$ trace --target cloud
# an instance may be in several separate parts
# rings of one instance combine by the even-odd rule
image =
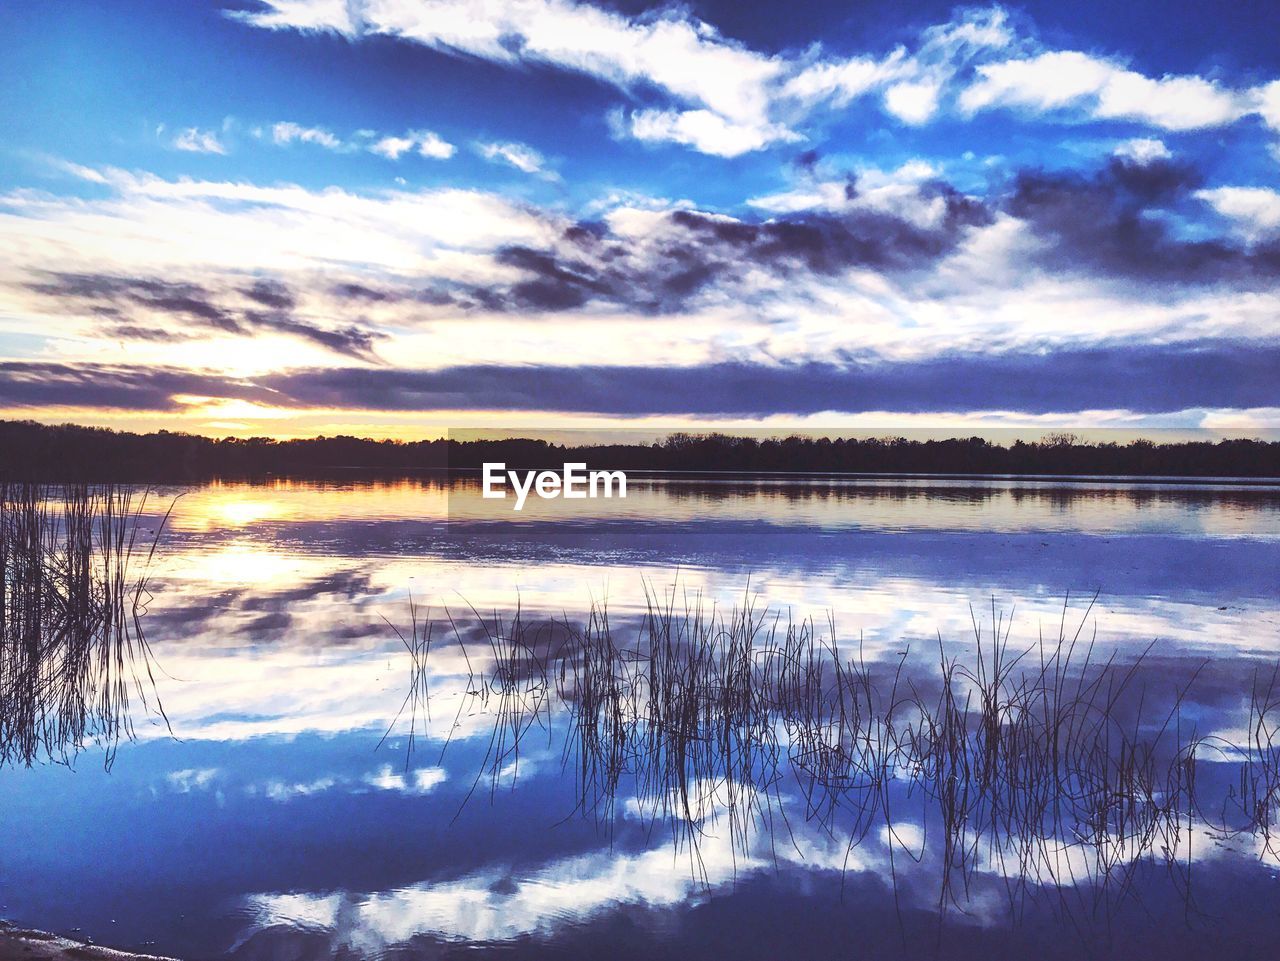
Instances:
[[[940,92],[940,84],[930,81],[916,81],[895,84],[886,90],[884,101],[886,110],[906,123],[913,125],[920,125],[929,121],[937,111]]]
[[[383,35],[452,55],[474,57],[511,69],[532,63],[586,75],[637,100],[661,99],[662,104],[613,109],[610,116],[613,129],[647,143],[673,143],[716,156],[731,157],[805,139],[825,111],[842,110],[854,101],[876,93],[883,111],[896,121],[918,127],[942,115],[967,117],[1001,107],[1073,122],[1125,120],[1173,131],[1223,126],[1255,113],[1280,130],[1280,82],[1235,89],[1198,75],[1148,77],[1112,57],[1047,47],[1031,34],[1015,29],[1013,17],[1001,6],[958,9],[950,20],[924,28],[912,41],[887,50],[832,57],[816,43],[801,51],[765,53],[729,38],[681,7],[633,16],[572,0],[517,0],[494,7],[477,0],[438,0],[426,8],[416,0],[264,0],[260,9],[227,13],[241,22],[264,29],[335,32],[352,40]]]
[[[1151,138],[1133,138],[1118,145],[1112,153],[1116,157],[1136,163],[1143,164],[1158,160],[1168,160],[1172,158],[1172,153],[1162,140]]]
[[[938,168],[921,159],[913,159],[890,171],[869,167],[845,172],[835,177],[825,177],[806,166],[798,183],[791,189],[747,199],[748,206],[776,214],[793,214],[809,210],[840,211],[867,210],[895,216],[923,227],[936,226],[947,213],[947,197],[961,196],[953,187],[949,189]]]
[[[53,272],[27,286],[35,292],[49,298],[82,308],[115,322],[105,332],[119,339],[172,340],[198,335],[200,329],[247,336],[264,331],[274,331],[311,341],[336,353],[367,360],[373,358],[373,347],[378,334],[353,325],[331,328],[303,320],[291,313],[297,301],[287,287],[279,282],[259,281],[245,290],[214,293],[198,284],[143,277]],[[255,305],[248,308],[232,306],[227,301],[241,295]],[[145,318],[158,318],[159,327],[136,324],[134,317],[139,313]],[[172,318],[180,318],[185,326],[173,327]]]
[[[265,272],[309,270],[331,274],[336,269],[372,269],[392,273],[430,273],[465,267],[463,252],[489,249],[504,243],[534,243],[549,237],[557,228],[545,216],[495,194],[462,189],[351,191],[333,187],[313,191],[290,183],[265,186],[239,181],[172,179],[106,168],[94,171],[109,190],[92,201],[20,190],[0,196],[0,260],[14,268],[68,270],[67,251],[73,251],[80,272],[107,273],[128,262],[135,274],[194,270],[242,272],[247,264]],[[181,225],[183,243],[174,243],[176,225]]]
[[[338,783],[336,779],[331,777],[324,777],[308,782],[288,782],[280,780],[272,780],[262,787],[262,792],[268,799],[281,803],[286,803],[296,798],[320,794],[333,789]]]
[[[514,168],[524,173],[554,178],[558,175],[547,169],[545,158],[535,149],[524,144],[512,142],[479,142],[475,145],[478,155],[491,162],[503,164]]]
[[[121,316],[124,307],[134,306],[164,314],[176,314],[209,327],[228,332],[243,332],[240,321],[213,302],[207,291],[195,284],[177,283],[156,279],[92,274],[50,273],[45,280],[29,284],[30,290],[45,296],[65,301],[86,302],[104,316]]]
[[[205,768],[203,769],[186,769],[172,772],[166,776],[166,781],[174,792],[185,794],[208,789],[214,784],[220,773],[217,768]]]
[[[1276,80],[1258,88],[1254,92],[1255,107],[1269,127],[1280,132],[1280,80]]]
[[[70,162],[58,157],[43,157],[44,161],[51,168],[83,181],[107,186],[109,182],[105,175],[100,171],[90,167]],[[158,129],[158,133],[163,133],[163,127]]]
[[[389,765],[384,765],[378,771],[365,777],[365,783],[379,790],[394,791],[405,794],[428,794],[448,779],[447,771],[439,767],[419,768],[410,772],[396,771]]]
[[[328,130],[321,127],[305,127],[293,122],[282,121],[273,124],[270,130],[271,139],[276,145],[287,146],[297,142],[315,145],[334,151],[341,150],[344,146],[344,142]]]
[[[956,21],[926,30],[914,56],[899,48],[886,55],[824,61],[819,50],[794,58],[762,53],[721,35],[710,25],[677,9],[635,17],[565,0],[521,0],[496,8],[479,6],[470,0],[446,0],[432,5],[429,15],[409,0],[339,4],[301,0],[268,0],[261,10],[228,14],[243,22],[262,28],[336,32],[353,39],[375,35],[391,36],[454,55],[465,54],[507,66],[536,63],[585,74],[632,95],[645,88],[663,93],[674,106],[636,109],[614,126],[645,142],[672,142],[726,158],[803,138],[781,116],[806,111],[826,101],[839,107],[865,92],[893,82],[885,97],[887,110],[909,123],[925,123],[937,109],[942,85],[958,68],[946,58],[963,61],[981,49],[1006,47],[1012,40],[1002,9],[963,12]]]
[[[535,936],[544,938],[567,926],[580,926],[626,905],[643,906],[646,911],[683,904],[696,892],[703,895],[776,864],[776,858],[738,850],[733,840],[707,825],[697,848],[697,876],[667,849],[660,847],[643,852],[593,851],[526,866],[516,875],[492,868],[473,874],[368,893],[262,893],[244,898],[250,932],[304,922],[309,929],[330,934],[328,942],[321,937],[324,952],[338,955],[351,945],[376,945],[389,953],[408,943],[420,950],[430,937],[443,945],[516,942]],[[847,862],[858,870],[866,858],[860,851]],[[628,926],[640,923],[633,917]]]
[[[744,417],[871,412],[1019,412],[1030,415],[1091,410],[1163,413],[1202,409],[1254,409],[1280,406],[1280,386],[1273,374],[1280,362],[1280,346],[1258,341],[1201,340],[1168,345],[1135,343],[944,354],[905,361],[853,353],[833,361],[780,364],[724,362],[681,367],[663,366],[472,365],[431,370],[348,368],[315,368],[268,374],[248,382],[198,372],[131,368],[97,364],[64,365],[27,362],[0,363],[0,406],[83,406],[178,411],[183,396],[234,398],[293,409],[323,408],[374,411],[529,411],[621,415]]]
[[[263,384],[304,406],[397,410],[483,409],[642,415],[763,416],[773,414],[879,411],[965,412],[1010,410],[1033,414],[1090,409],[1122,409],[1140,412],[1180,411],[1195,407],[1242,408],[1277,406],[1280,393],[1273,371],[1280,362],[1280,347],[1255,343],[1207,342],[1167,346],[1137,344],[1005,353],[950,354],[914,361],[852,360],[844,364],[814,362],[784,365],[729,363],[684,367],[470,367],[431,371],[303,371],[264,380]]]
[[[599,298],[651,313],[683,309],[700,294],[714,287],[739,285],[750,275],[835,275],[854,267],[893,272],[924,268],[955,248],[967,231],[990,222],[990,214],[982,203],[963,196],[944,184],[930,183],[912,188],[936,209],[936,220],[925,225],[873,204],[843,206],[832,210],[803,210],[766,219],[740,218],[688,209],[677,209],[648,217],[639,231],[630,230],[623,219],[610,223],[580,223],[565,231],[558,245],[541,251],[512,245],[498,252],[500,263],[522,270],[526,278],[508,289],[516,309],[577,305]]]
[[[1172,219],[1179,207],[1199,194],[1200,174],[1188,165],[1156,159],[1140,164],[1114,157],[1100,172],[1092,175],[1070,172],[1025,171],[1019,174],[1006,209],[1031,227],[1045,245],[1039,259],[1058,269],[1086,270],[1105,275],[1174,284],[1214,284],[1228,282],[1248,286],[1269,283],[1280,274],[1280,246],[1269,244],[1249,249],[1227,239],[1193,239],[1182,236]],[[1207,199],[1227,196],[1210,192]]]
[[[195,127],[190,127],[181,131],[172,142],[173,147],[179,150],[189,152],[225,155],[227,150],[214,131],[203,131]]]
[[[399,160],[406,152],[413,151],[422,157],[434,159],[450,159],[456,151],[455,146],[431,131],[419,131],[408,131],[402,136],[385,136],[369,146],[369,151],[392,160]]]
[[[496,6],[465,0],[440,0],[427,10],[412,0],[336,3],[325,0],[269,0],[260,11],[230,11],[228,15],[259,28],[333,31],[353,39],[383,34],[456,55],[465,54],[508,65],[536,62],[587,75],[627,91],[640,84],[654,86],[681,100],[703,106],[730,120],[745,122],[759,119],[768,106],[764,85],[782,71],[783,63],[719,36],[710,25],[673,10],[635,19],[597,7],[560,0],[520,0]]]
[[[1218,213],[1232,221],[1237,232],[1249,243],[1255,243],[1280,236],[1280,192],[1269,188],[1255,187],[1225,186],[1197,191],[1195,196],[1209,204]],[[1277,262],[1277,272],[1280,273],[1280,248],[1271,251]]]
[[[447,772],[442,768],[421,768],[408,772],[395,771],[390,765],[384,765],[378,770],[358,779],[334,775],[322,777],[309,782],[291,782],[281,779],[273,779],[260,786],[252,784],[248,789],[251,794],[260,792],[271,800],[282,803],[339,789],[357,793],[367,793],[370,788],[381,791],[392,791],[409,795],[425,795],[447,780]]]
[[[808,109],[824,103],[834,108],[843,108],[854,100],[883,86],[888,82],[905,77],[911,73],[904,49],[898,49],[883,59],[861,55],[837,62],[821,61],[802,67],[781,86],[779,94],[783,100],[797,103]]]
[[[13,407],[84,407],[126,410],[172,411],[180,408],[174,397],[180,395],[208,395],[210,390],[219,397],[236,397],[270,403],[274,399],[270,391],[247,384],[237,384],[223,377],[193,370],[102,364],[73,364],[11,361],[0,363],[0,403]]]
[[[268,280],[258,280],[242,292],[255,303],[277,310],[287,310],[296,306],[297,300],[290,288],[281,282]]]
[[[344,138],[323,127],[315,126],[308,127],[289,121],[279,121],[266,129],[254,128],[254,136],[267,139],[276,146],[288,147],[296,143],[316,145],[333,152],[348,154],[365,150],[395,162],[410,151],[424,158],[448,160],[456,153],[456,147],[431,130],[410,130],[400,135],[382,134],[372,129],[359,129]]]
[[[768,359],[828,361],[863,348],[887,359],[918,360],[948,352],[1052,350],[1122,338],[1171,343],[1210,338],[1266,338],[1276,311],[1277,240],[1215,210],[1200,172],[1185,162],[1156,157],[1144,163],[1114,156],[1092,171],[1023,171],[966,194],[939,167],[918,157],[892,169],[843,170],[824,159],[788,168],[789,186],[731,214],[677,202],[625,195],[605,198],[578,218],[478,190],[365,191],[158,177],[103,167],[91,195],[60,197],[28,189],[0,195],[0,302],[6,333],[29,338],[47,361],[95,360],[108,350],[143,368],[219,370],[243,386],[265,370],[323,369],[348,358],[356,365],[438,368],[484,364],[496,343],[528,364],[610,366],[625,349],[627,363],[696,366]],[[170,393],[215,396],[198,385]],[[252,400],[294,408],[286,396]],[[174,243],[174,224],[182,224],[184,242]],[[573,324],[548,322],[572,312]]]
[[[246,321],[259,330],[279,332],[313,342],[327,348],[334,353],[366,361],[378,361],[374,347],[385,335],[379,332],[352,325],[337,327],[322,327],[297,318],[285,312],[247,311],[244,316]]]
[[[764,122],[750,123],[736,123],[706,109],[678,111],[649,109],[632,112],[628,123],[613,122],[615,129],[625,129],[638,141],[653,143],[669,142],[690,146],[703,153],[723,157],[735,157],[779,142],[786,143],[800,141],[802,137],[780,124]]]
[[[1036,112],[1074,110],[1079,118],[1106,120],[1134,120],[1167,130],[1188,130],[1226,125],[1251,112],[1248,95],[1221,88],[1216,82],[1193,76],[1146,77],[1115,62],[1075,51],[1047,51],[1033,57],[978,65],[976,81],[959,94],[958,103],[962,113],[971,114],[998,107],[1019,108]]]
[[[991,212],[978,200],[962,195],[943,182],[925,182],[921,170],[907,165],[902,176],[918,179],[900,184],[903,192],[893,199],[873,188],[868,198],[828,209],[785,211],[771,218],[736,217],[682,208],[652,211],[624,210],[605,220],[584,220],[566,225],[548,245],[506,244],[494,250],[493,261],[505,273],[484,285],[439,282],[419,292],[419,300],[471,310],[515,312],[576,310],[594,304],[655,315],[690,309],[703,297],[721,298],[745,284],[808,275],[835,277],[854,267],[891,272],[923,270],[957,247],[969,231],[991,223]]]

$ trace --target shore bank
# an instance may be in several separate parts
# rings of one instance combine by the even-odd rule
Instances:
[[[17,927],[0,921],[0,961],[173,961],[173,959],[133,953],[85,943],[45,932]]]

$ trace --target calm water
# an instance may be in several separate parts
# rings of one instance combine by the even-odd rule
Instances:
[[[1280,862],[1257,831],[1226,831],[1231,814],[1194,816],[1170,853],[1126,861],[1121,875],[1104,869],[1097,846],[1053,843],[1031,874],[981,841],[956,888],[945,894],[935,815],[905,780],[883,788],[899,814],[850,844],[848,808],[822,818],[785,762],[772,799],[741,829],[715,783],[706,787],[692,836],[647,809],[642,786],[623,778],[608,814],[582,811],[566,737],[568,709],[551,698],[515,754],[494,758],[494,700],[477,694],[493,653],[480,624],[487,618],[574,619],[606,600],[617,633],[628,635],[651,596],[701,597],[725,611],[747,599],[798,621],[809,614],[843,653],[925,685],[937,672],[939,647],[961,658],[974,652],[975,630],[1011,624],[1011,650],[1082,627],[1098,658],[1129,664],[1154,641],[1140,672],[1144,692],[1161,719],[1192,677],[1177,723],[1239,744],[1254,680],[1280,659],[1280,488],[1263,486],[947,481],[633,481],[626,501],[531,502],[520,515],[481,500],[474,482],[220,484],[162,491],[150,501],[152,523],[178,497],[154,561],[145,627],[160,671],[154,682],[172,729],[139,708],[136,742],[122,745],[109,774],[93,745],[70,764],[0,770],[0,917],[116,945],[193,958],[437,957],[478,950],[519,957],[784,958],[1037,956],[1042,957],[1270,957],[1280,935]],[[421,618],[453,622],[430,655],[431,712],[402,711],[414,662],[390,624],[409,634],[411,596]],[[1230,750],[1200,776],[1231,795]]]

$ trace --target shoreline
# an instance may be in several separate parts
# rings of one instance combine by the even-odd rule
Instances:
[[[47,932],[22,927],[0,920],[0,961],[176,961],[169,957],[135,953],[80,941]]]

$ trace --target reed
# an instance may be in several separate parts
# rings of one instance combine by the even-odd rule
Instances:
[[[168,724],[154,687],[153,659],[141,625],[150,596],[147,571],[167,514],[149,543],[140,540],[146,495],[136,496],[128,487],[0,483],[0,730],[0,764],[31,765],[42,760],[67,762],[90,741],[102,745],[109,768],[121,740],[133,738],[133,707],[153,711]]]
[[[994,867],[1004,879],[1011,912],[1050,889],[1084,899],[1069,910],[1090,916],[1130,893],[1137,871],[1153,862],[1188,884],[1191,835],[1198,830],[1223,840],[1253,835],[1276,858],[1280,809],[1280,666],[1257,675],[1242,726],[1249,736],[1240,745],[1201,735],[1182,715],[1199,671],[1177,680],[1172,694],[1155,695],[1144,681],[1149,648],[1127,663],[1099,655],[1092,599],[1077,616],[1066,599],[1056,634],[1019,648],[1012,640],[1012,619],[993,607],[985,625],[974,613],[972,655],[950,654],[940,635],[932,671],[906,670],[909,650],[892,662],[869,663],[862,644],[841,643],[830,617],[825,627],[762,607],[748,590],[740,604],[726,610],[674,587],[662,594],[646,584],[644,612],[619,633],[605,604],[592,603],[585,615],[532,622],[517,608],[513,618],[479,618],[489,655],[468,660],[467,711],[492,712],[494,727],[481,770],[495,782],[532,728],[563,724],[563,769],[576,785],[575,814],[612,831],[621,798],[667,829],[696,874],[703,871],[699,845],[709,830],[724,831],[737,858],[795,841],[796,794],[805,821],[846,845],[846,858],[871,835],[888,839],[889,872],[896,874],[899,859],[936,861],[940,871],[939,907],[963,906],[976,870]],[[1227,788],[1215,794],[1200,779],[1207,762],[1235,767]],[[929,851],[913,849],[901,831],[903,823],[921,825]],[[430,646],[418,644],[414,671],[424,671]],[[449,620],[459,644],[468,644],[459,625]]]

